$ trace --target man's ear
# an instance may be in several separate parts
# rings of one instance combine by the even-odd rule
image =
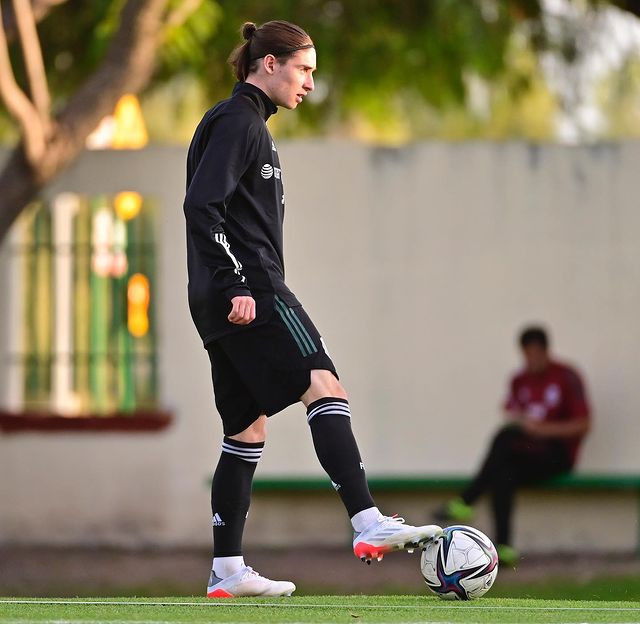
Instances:
[[[274,55],[268,53],[263,59],[263,64],[265,71],[269,74],[273,74],[275,70],[275,65],[277,61]]]

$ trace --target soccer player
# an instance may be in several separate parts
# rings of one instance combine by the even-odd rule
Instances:
[[[528,327],[520,335],[519,342],[525,367],[512,378],[504,407],[507,423],[499,430],[479,471],[459,497],[450,501],[435,516],[441,520],[467,522],[473,517],[472,505],[486,492],[490,492],[495,526],[495,536],[500,560],[507,565],[515,564],[519,556],[511,544],[511,515],[515,491],[519,486],[543,481],[551,477],[570,471],[575,464],[580,444],[590,427],[590,411],[584,386],[579,374],[571,367],[554,360],[550,355],[548,335],[542,327]]]
[[[223,422],[222,450],[213,480],[211,499],[213,519],[214,555],[207,595],[213,597],[290,595],[295,589],[293,582],[268,580],[245,565],[242,553],[242,534],[250,503],[252,479],[265,443],[268,417],[299,401],[305,405],[315,451],[345,506],[354,529],[353,551],[362,561],[380,560],[388,551],[416,548],[442,533],[437,525],[415,527],[405,524],[403,518],[382,516],[370,494],[361,457],[351,428],[349,401],[321,336],[284,279],[283,243],[284,189],[278,151],[265,123],[278,107],[294,110],[314,88],[313,73],[316,68],[316,53],[310,36],[298,26],[285,21],[271,21],[258,28],[251,22],[242,27],[243,41],[229,58],[238,80],[231,97],[208,110],[196,130],[188,152],[186,197],[184,203],[187,231],[189,285],[188,290],[191,315],[210,358],[216,406]]]

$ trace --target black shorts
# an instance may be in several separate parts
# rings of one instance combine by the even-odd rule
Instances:
[[[310,371],[314,369],[329,370],[338,378],[334,364],[327,353],[321,336],[302,306],[289,307],[276,294],[273,313],[269,320],[258,326],[218,338],[206,345],[211,364],[216,407],[222,418],[225,436],[234,435],[246,429],[262,414],[270,416],[299,401],[310,385]]]

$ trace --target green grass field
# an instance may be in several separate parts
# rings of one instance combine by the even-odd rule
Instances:
[[[465,622],[516,623],[571,623],[612,622],[623,623],[640,622],[640,602],[583,601],[528,599],[484,598],[470,602],[446,602],[434,596],[359,596],[313,596],[273,599],[242,599],[214,601],[201,598],[157,598],[28,599],[0,598],[0,623],[5,624],[21,624],[49,622],[53,624],[86,624],[134,622],[148,624],[207,622],[269,623],[354,622],[424,623]]]

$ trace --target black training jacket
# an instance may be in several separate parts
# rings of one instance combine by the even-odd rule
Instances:
[[[277,150],[265,122],[278,109],[264,92],[250,84],[238,82],[233,91],[232,97],[219,103],[205,114],[198,126],[190,145],[187,160],[187,186],[184,208],[186,223],[189,285],[188,290],[190,312],[204,344],[223,335],[253,327],[267,320],[273,311],[274,295],[278,294],[289,306],[300,305],[284,282],[283,237],[284,195],[281,170]],[[256,301],[257,315],[255,321],[246,326],[235,325],[226,320],[231,308],[231,299],[237,295],[253,296]]]

